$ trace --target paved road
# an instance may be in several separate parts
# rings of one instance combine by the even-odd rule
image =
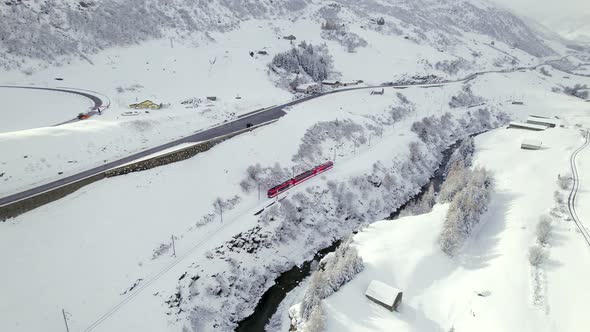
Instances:
[[[99,97],[89,91],[84,91],[75,89],[61,88],[35,87],[27,86],[0,85],[0,88],[18,89],[41,90],[49,91],[60,92],[78,95],[88,99],[94,104],[90,111],[83,114],[90,116],[96,115],[98,111],[101,107],[107,107],[110,105],[105,105],[103,100]],[[76,117],[70,120],[54,125],[55,126],[75,122],[80,120]]]
[[[514,68],[509,70],[497,70],[478,72],[469,75],[461,79],[439,81],[435,83],[404,83],[398,84],[390,83],[374,86],[366,86],[338,89],[311,95],[242,116],[230,122],[211,128],[199,131],[189,136],[155,147],[139,152],[129,156],[49,183],[5,197],[0,198],[0,207],[37,195],[42,193],[101,173],[107,170],[173,147],[183,143],[190,143],[204,141],[233,133],[246,128],[247,124],[257,125],[280,118],[286,114],[283,109],[287,107],[303,103],[323,96],[357,90],[384,88],[431,87],[437,87],[448,84],[469,81],[481,75],[492,73],[507,73],[525,70],[532,70],[550,62],[546,61],[535,66]],[[102,100],[92,94],[74,90],[54,88],[26,87],[27,88],[73,93],[87,97],[95,101],[95,110],[102,106]]]

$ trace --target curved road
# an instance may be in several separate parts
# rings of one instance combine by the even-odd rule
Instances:
[[[381,88],[436,87],[453,83],[470,81],[478,76],[491,73],[507,73],[525,70],[533,70],[550,62],[546,61],[542,63],[528,67],[521,67],[504,70],[496,70],[477,72],[456,80],[446,80],[429,83],[388,83],[375,86],[369,86],[338,89],[311,95],[285,103],[243,115],[232,121],[214,127],[199,131],[191,135],[162,145],[138,152],[127,157],[107,163],[91,169],[14,194],[0,198],[0,209],[4,206],[32,197],[51,190],[98,174],[133,161],[184,143],[195,143],[234,133],[244,129],[250,124],[255,126],[278,119],[285,115],[284,108],[306,102],[310,100],[333,94],[357,90]],[[102,100],[92,94],[75,90],[34,87],[13,87],[17,88],[26,88],[74,93],[92,99],[95,103],[95,110],[102,106]]]
[[[4,85],[0,85],[0,89],[1,88],[24,89],[49,91],[60,92],[78,95],[83,97],[89,99],[94,105],[89,112],[84,113],[85,115],[90,116],[96,115],[99,109],[104,106],[103,100],[99,97],[87,91],[73,89],[63,88],[34,87],[30,86],[22,86]],[[77,117],[70,120],[54,125],[55,126],[61,125],[74,122],[79,120]],[[105,107],[109,107],[108,103]]]
[[[585,242],[590,246],[590,234],[579,218],[575,207],[577,195],[580,185],[579,180],[579,176],[577,167],[576,163],[576,159],[579,153],[587,147],[590,143],[590,131],[587,131],[585,137],[585,143],[573,152],[570,158],[570,164],[572,172],[573,182],[572,188],[570,194],[568,198],[568,208],[574,222],[584,238]]]

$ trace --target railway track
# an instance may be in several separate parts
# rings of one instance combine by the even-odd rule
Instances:
[[[572,171],[573,183],[571,191],[568,198],[568,208],[572,217],[572,218],[583,237],[585,241],[590,248],[590,233],[581,221],[577,213],[575,204],[577,196],[580,186],[579,176],[577,167],[576,163],[576,159],[580,152],[586,148],[590,143],[590,130],[586,131],[584,144],[574,151],[570,157],[570,166]]]

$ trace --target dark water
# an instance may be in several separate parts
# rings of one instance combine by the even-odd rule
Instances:
[[[301,281],[310,275],[311,266],[312,262],[321,260],[324,256],[336,250],[341,242],[341,240],[335,242],[330,246],[321,250],[315,255],[313,260],[303,263],[300,267],[296,266],[280,275],[275,281],[274,285],[266,291],[259,301],[253,314],[240,322],[235,330],[237,332],[264,332],[264,328],[270,319],[274,314],[282,301],[290,291],[294,289]],[[421,198],[431,185],[433,186],[435,191],[438,192],[443,181],[446,168],[452,154],[459,146],[463,140],[459,140],[443,152],[443,157],[440,165],[426,185],[422,187],[421,191],[389,216],[388,220],[395,219],[406,206]]]
[[[387,220],[391,220],[396,219],[399,215],[408,205],[412,204],[421,199],[423,195],[427,192],[428,188],[432,185],[435,192],[438,193],[442,184],[444,181],[446,168],[449,166],[448,163],[452,155],[455,151],[461,144],[464,140],[459,140],[448,148],[443,152],[443,157],[439,166],[432,176],[427,184],[422,187],[420,192],[409,200],[394,212],[390,214]]]
[[[328,247],[323,249],[316,253],[313,259],[282,273],[279,277],[275,279],[275,284],[265,292],[259,301],[254,313],[240,322],[235,330],[237,332],[253,332],[258,331],[263,332],[265,326],[276,311],[278,307],[288,293],[300,284],[301,281],[310,275],[312,262],[319,262],[326,254],[334,252],[341,242],[339,239]]]

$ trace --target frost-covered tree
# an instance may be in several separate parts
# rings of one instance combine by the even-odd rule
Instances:
[[[558,183],[559,187],[563,190],[569,190],[572,184],[573,180],[571,176],[563,176],[559,175],[558,178]]]
[[[356,145],[358,146],[367,143],[367,139],[365,133],[365,127],[349,119],[339,120],[320,122],[307,129],[302,139],[297,152],[291,160],[300,164],[308,166],[315,165],[328,159],[332,159],[330,151],[327,151],[326,147],[341,146],[345,144],[352,146]]]
[[[450,256],[454,256],[462,245],[464,241],[472,232],[475,226],[479,223],[481,215],[486,211],[489,201],[492,188],[492,178],[485,169],[477,168],[474,170],[464,169],[463,174],[468,179],[465,184],[452,198],[443,226],[439,239],[439,243],[443,252]]]
[[[287,168],[282,167],[279,163],[275,163],[275,165],[271,167],[263,167],[259,164],[249,166],[246,170],[246,178],[240,182],[240,186],[245,192],[249,192],[257,190],[259,186],[263,192],[265,192],[272,187],[279,184],[292,177],[291,171]]]
[[[548,77],[552,77],[551,73],[544,67],[541,67],[540,70],[541,74],[543,74],[543,75]]]
[[[432,183],[428,188],[420,197],[420,198],[408,204],[400,214],[400,217],[416,215],[427,213],[431,211],[436,202],[436,194]]]
[[[568,95],[583,99],[588,99],[589,93],[588,89],[589,89],[587,85],[577,84],[576,84],[572,87],[563,86],[563,92]]]
[[[533,245],[529,250],[528,256],[529,262],[532,266],[536,267],[542,264],[548,258],[548,254],[546,250],[540,246],[538,245]]]
[[[314,46],[303,41],[302,43],[288,51],[276,54],[271,61],[271,65],[275,67],[280,68],[288,73],[297,74],[304,73],[310,77],[313,81],[321,81],[327,79],[329,73],[332,68],[332,59],[329,53],[326,45]]]
[[[469,63],[465,59],[461,59],[449,60],[440,61],[435,64],[434,68],[450,75],[456,75],[461,71],[469,69],[470,67]]]
[[[457,160],[448,168],[448,172],[444,182],[441,186],[439,194],[439,198],[440,202],[451,202],[457,193],[459,193],[466,185],[472,172],[466,170],[465,164],[463,160]]]
[[[475,95],[473,92],[470,85],[465,85],[461,91],[456,95],[451,97],[451,100],[448,105],[452,108],[470,107],[475,105],[479,105],[485,102],[485,98]]]
[[[535,233],[536,231],[537,241],[542,245],[546,245],[548,242],[552,232],[551,217],[544,215],[545,216],[541,216],[536,228]]]
[[[368,45],[367,41],[357,34],[352,32],[347,31],[344,29],[332,29],[328,30],[321,30],[321,37],[327,40],[332,40],[336,41],[346,48],[349,53],[353,53],[357,48],[361,47],[365,47]]]
[[[323,307],[320,302],[313,310],[309,317],[309,318],[305,324],[305,332],[324,332],[326,327],[326,320],[324,311]]]
[[[474,141],[472,137],[468,137],[462,141],[458,148],[454,151],[449,160],[447,166],[445,170],[445,175],[447,175],[451,167],[456,163],[460,161],[462,162],[464,167],[470,167],[472,164],[472,159],[475,149]]]
[[[335,252],[328,255],[320,262],[320,268],[312,274],[308,286],[305,291],[303,298],[300,304],[300,314],[303,320],[307,323],[312,320],[313,313],[321,304],[321,300],[328,297],[353,278],[353,277],[364,269],[362,258],[358,254],[355,248],[351,246],[351,241],[347,240],[337,248]]]

